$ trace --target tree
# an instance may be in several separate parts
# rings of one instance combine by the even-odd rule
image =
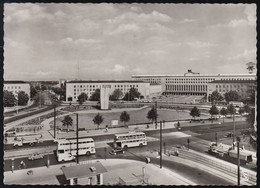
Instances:
[[[123,122],[124,122],[124,126],[126,126],[126,121],[127,123],[130,119],[130,115],[125,111],[123,111],[120,116],[120,121]]]
[[[94,124],[96,124],[98,128],[98,130],[100,125],[103,121],[103,118],[101,114],[100,116],[99,112],[94,118],[93,120]]]
[[[242,120],[242,114],[246,112],[245,111],[244,108],[239,108],[239,113],[241,117]]]
[[[140,98],[140,94],[141,95],[136,88],[130,88],[129,92],[127,92],[123,98],[123,100],[132,101],[136,98]]]
[[[153,124],[154,120],[157,120],[155,119],[159,116],[158,115],[154,107],[151,107],[153,108],[149,111],[148,111],[147,115],[147,119],[151,120]]]
[[[246,121],[250,124],[249,125],[253,127],[253,126],[255,122],[255,110],[256,109],[252,108],[249,113],[246,117]]]
[[[130,97],[134,98],[132,99],[136,98],[140,98],[140,94],[141,96],[140,91],[139,93],[137,89],[132,87],[131,89],[130,87],[129,93]]]
[[[209,112],[211,115],[212,121],[213,123],[213,117],[214,115],[218,115],[219,113],[219,111],[217,107],[215,106],[217,105],[213,105],[210,109]]]
[[[92,101],[100,101],[100,89],[96,89],[94,93],[91,95],[89,100]]]
[[[17,100],[12,92],[5,90],[4,91],[4,107],[12,107],[16,105],[17,104]]]
[[[29,99],[28,93],[27,95],[24,91],[20,91],[18,94],[18,104],[19,106],[23,106],[27,105],[27,103]]]
[[[244,106],[244,111],[247,113],[249,113],[251,110],[250,106],[248,104]]]
[[[214,103],[212,102],[214,101],[223,101],[224,99],[224,97],[217,91],[213,91],[209,97],[210,102]]]
[[[229,114],[234,115],[236,111],[234,106],[232,105],[234,104],[231,104],[227,106],[227,111]]]
[[[234,91],[232,90],[224,94],[225,98],[225,99],[227,102],[232,101],[240,101],[241,99],[241,98],[237,91]]]
[[[196,106],[192,108],[190,112],[190,114],[195,120],[195,117],[200,117],[200,111],[199,110]]]
[[[118,100],[119,99],[123,96],[123,92],[119,89],[115,89],[110,97],[110,100]]]
[[[81,93],[78,97],[78,101],[80,105],[84,103],[88,98],[88,95],[87,94],[83,92],[84,93]]]
[[[66,115],[62,121],[63,126],[66,126],[67,128],[67,133],[69,130],[69,126],[72,126],[73,122],[73,120],[68,114],[67,117]]]
[[[224,119],[227,114],[228,114],[227,109],[223,107],[220,111],[220,114],[223,115],[223,121],[224,123]]]
[[[35,98],[33,97],[36,96],[37,92],[36,88],[33,86],[31,86],[30,89],[30,94],[31,98]]]

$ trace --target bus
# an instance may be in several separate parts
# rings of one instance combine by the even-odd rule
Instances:
[[[140,147],[147,145],[146,137],[145,133],[141,132],[129,132],[127,133],[123,133],[115,134],[114,139],[114,148],[124,148],[133,147],[142,146]]]
[[[62,140],[57,140],[58,144],[57,151],[57,157],[59,162],[68,161],[75,159],[75,157],[72,157],[77,155],[77,140],[75,139],[60,139]],[[95,148],[94,140],[91,138],[82,138],[78,139],[78,151],[79,155],[89,155],[94,154],[96,153]]]

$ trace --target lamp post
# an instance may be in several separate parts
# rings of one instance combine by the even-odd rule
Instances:
[[[215,134],[215,139],[217,145],[217,131]]]
[[[11,159],[12,163],[11,166],[12,174],[14,171],[14,158]]]
[[[48,153],[47,160],[47,168],[49,168],[50,164],[50,160],[49,155]]]
[[[157,101],[155,101],[155,124],[157,130]]]
[[[162,168],[162,121],[160,121],[160,168]]]
[[[54,140],[56,137],[56,104],[54,104]]]
[[[240,137],[237,137],[237,175],[238,185],[240,185],[240,162],[239,147]]]
[[[78,131],[78,112],[76,115],[76,130],[77,144],[77,164],[79,164],[79,155],[78,150],[79,152],[78,143],[78,138],[79,140],[78,136],[79,138]]]

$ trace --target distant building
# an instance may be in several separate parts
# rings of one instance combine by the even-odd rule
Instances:
[[[208,91],[208,83],[217,80],[256,80],[256,75],[252,74],[205,74],[195,73],[191,71],[193,70],[188,70],[188,72],[183,74],[175,75],[133,75],[132,78],[137,81],[141,81],[148,82],[152,84],[154,83],[163,85],[162,86],[162,91],[164,95],[188,95],[203,96],[207,95]]]
[[[224,94],[232,90],[235,91],[237,91],[239,95],[243,98],[244,98],[248,96],[248,91],[254,89],[254,88],[256,81],[257,80],[216,80],[209,83],[208,84],[208,91],[207,96],[208,96],[214,91],[218,91],[223,97],[224,95]]]
[[[72,101],[76,102],[78,98],[79,95],[84,92],[85,93],[90,97],[95,91],[96,89],[100,89],[104,85],[108,85],[111,87],[110,92],[110,96],[114,91],[116,89],[120,89],[124,96],[130,89],[131,88],[135,88],[142,94],[140,95],[144,97],[145,98],[149,96],[149,88],[150,84],[140,81],[82,81],[77,80],[73,81],[70,81],[66,82],[66,101]]]
[[[18,97],[18,93],[21,91],[24,91],[29,97],[30,99],[30,84],[28,82],[20,81],[4,81],[4,90],[6,90],[12,92],[16,98]]]

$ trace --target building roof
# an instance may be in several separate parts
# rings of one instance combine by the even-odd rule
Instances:
[[[69,179],[76,178],[80,178],[89,177],[93,175],[99,174],[107,172],[106,168],[99,162],[94,162],[96,163],[92,163],[83,165],[78,165],[67,167],[62,167],[62,170],[67,180]],[[95,169],[95,171],[93,171],[92,172],[91,167],[94,167]]]
[[[147,82],[132,80],[98,80],[94,81],[90,80],[86,81],[87,80],[72,80],[74,81],[70,81],[66,83],[145,83]]]
[[[27,82],[17,80],[13,80],[11,81],[4,81],[4,84],[30,84]]]
[[[182,74],[169,74],[153,75],[132,75],[132,78],[146,77],[150,78],[159,77],[246,77],[250,76],[255,77],[257,76],[254,74],[189,74],[185,75],[186,73]]]
[[[211,82],[209,83],[256,83],[256,80],[216,80]]]

